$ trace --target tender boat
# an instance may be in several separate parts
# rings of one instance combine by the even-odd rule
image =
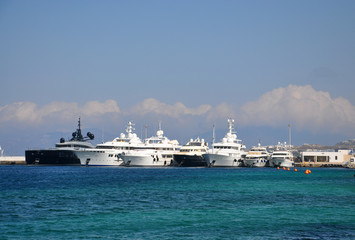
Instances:
[[[83,137],[81,130],[81,123],[79,118],[77,131],[73,132],[72,137],[69,141],[65,141],[65,139],[61,138],[59,143],[56,143],[54,148],[44,149],[39,149],[37,150],[33,149],[25,151],[25,156],[26,164],[43,164],[66,165],[80,165],[80,159],[75,155],[74,151],[79,150],[89,149],[93,149],[95,147],[87,140],[94,140],[94,135],[88,131],[87,137]]]
[[[244,160],[244,165],[247,167],[265,167],[267,164],[268,163],[270,154],[268,152],[266,148],[261,146],[259,142],[258,145],[259,146],[252,147],[248,152]]]
[[[173,154],[177,153],[181,147],[177,140],[171,140],[164,136],[164,132],[161,128],[161,124],[159,122],[159,129],[156,134],[156,136],[151,137],[145,140],[144,146],[119,154],[119,156],[123,161],[125,166],[146,167],[160,167],[169,166],[173,165]]]
[[[203,158],[205,159],[207,166],[212,167],[239,167],[243,165],[243,158],[246,154],[245,150],[246,148],[240,139],[237,139],[237,135],[233,131],[234,119],[228,119],[228,128],[229,130],[221,141],[217,143],[214,143],[212,148],[205,154],[203,154]]]
[[[195,140],[191,139],[187,144],[181,147],[180,152],[177,153],[173,155],[175,165],[177,166],[186,167],[200,167],[207,166],[205,159],[201,155],[204,154],[208,151],[208,143],[204,141],[204,139],[200,140],[200,138],[196,138]]]

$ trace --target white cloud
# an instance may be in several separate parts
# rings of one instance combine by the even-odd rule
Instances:
[[[173,104],[175,105],[171,105],[164,103],[163,103],[153,98],[149,98],[147,99],[133,107],[129,113],[132,114],[144,115],[153,113],[154,114],[167,116],[175,118],[178,118],[185,115],[204,115],[209,112],[212,108],[210,105],[202,105],[196,108],[189,108],[180,102]]]
[[[243,125],[268,126],[278,127],[290,123],[298,129],[309,130],[313,132],[326,130],[335,133],[346,133],[355,129],[355,107],[347,100],[341,97],[333,99],[328,92],[316,91],[310,86],[301,86],[289,85],[288,87],[275,89],[262,95],[258,100],[247,103],[241,107],[240,119]]]
[[[79,116],[87,117],[91,117],[100,116],[109,113],[119,113],[120,110],[117,104],[114,100],[108,100],[102,103],[95,101],[87,102],[84,106],[80,106],[76,103],[58,102],[53,102],[46,105],[42,107],[38,107],[35,103],[29,102],[19,102],[0,107],[0,123],[10,122],[17,123],[21,123],[27,125],[38,125],[42,123],[49,118],[63,121],[64,120],[68,120],[72,121],[73,118],[77,118]]]
[[[214,107],[206,104],[193,108],[188,107],[180,102],[168,104],[149,97],[126,111],[121,111],[116,101],[110,100],[103,102],[91,101],[80,106],[76,103],[60,102],[53,102],[41,107],[31,102],[19,102],[0,107],[0,126],[4,127],[19,123],[25,126],[41,126],[45,123],[52,121],[52,124],[68,123],[80,116],[84,118],[86,123],[90,122],[105,123],[110,127],[112,122],[116,124],[121,120],[130,118],[134,121],[146,116],[167,118],[184,127],[188,125],[199,127],[207,126],[212,123],[219,124],[225,124],[226,119],[230,117],[236,119],[236,126],[255,126],[286,127],[289,122],[296,129],[315,132],[326,131],[332,133],[338,133],[355,134],[355,107],[347,100],[341,97],[332,99],[329,93],[315,90],[310,86],[300,86],[290,85],[285,88],[278,88],[266,93],[256,100],[243,105],[237,113],[236,108],[226,103],[222,103]]]
[[[208,121],[210,122],[214,122],[221,121],[226,122],[226,119],[231,118],[233,118],[237,120],[236,117],[235,109],[233,106],[229,105],[226,103],[221,103],[214,108],[209,111],[207,118]]]
[[[110,113],[120,113],[121,118],[140,117],[148,115],[168,118],[184,122],[191,120],[191,118],[197,119],[199,118],[205,122],[215,122],[221,120],[225,121],[229,117],[235,116],[233,108],[227,104],[223,103],[215,107],[207,104],[201,105],[195,108],[190,108],[179,102],[172,105],[159,101],[153,98],[148,98],[122,113],[116,101],[112,100],[108,100],[104,102],[90,101],[81,106],[77,103],[59,102],[53,102],[40,107],[32,102],[19,102],[0,107],[0,124],[4,126],[12,123],[17,124],[19,123],[24,126],[39,126],[47,122],[52,122],[52,124],[68,122],[72,123],[73,120],[80,116],[86,118],[85,122],[102,122],[107,120],[103,115]]]

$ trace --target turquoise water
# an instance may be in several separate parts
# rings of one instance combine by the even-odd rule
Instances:
[[[265,168],[260,169],[168,168],[154,169],[148,168],[63,167],[57,166],[0,166],[0,239],[355,239],[355,171],[347,169],[311,169],[312,173],[308,175],[304,174],[305,169],[301,169],[297,172]]]

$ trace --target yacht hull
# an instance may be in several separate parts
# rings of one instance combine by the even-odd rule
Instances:
[[[207,166],[206,162],[202,156],[203,155],[190,155],[178,154],[174,154],[173,159],[174,157],[174,165],[181,167],[203,167]]]
[[[123,160],[118,157],[118,152],[116,151],[108,151],[110,152],[97,150],[98,151],[88,151],[82,150],[84,151],[76,151],[75,153],[80,160],[80,164],[83,166],[122,166],[123,164]]]
[[[165,159],[161,157],[148,155],[144,156],[130,155],[121,155],[121,157],[123,161],[125,166],[136,167],[163,167],[170,166],[172,163],[172,159]]]
[[[80,160],[75,154],[72,150],[56,149],[48,149],[44,150],[26,150],[25,153],[25,158],[26,164],[34,164],[55,165],[80,165]]]
[[[274,158],[270,160],[270,167],[294,167],[294,162],[288,159]]]
[[[239,167],[243,166],[243,162],[240,156],[227,155],[215,154],[203,154],[203,158],[204,158],[207,165],[207,166],[212,167]]]
[[[264,159],[260,158],[261,159],[245,159],[244,161],[244,165],[247,167],[265,167],[268,161]]]

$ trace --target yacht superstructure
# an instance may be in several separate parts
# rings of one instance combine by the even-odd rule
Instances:
[[[229,130],[221,141],[217,143],[213,143],[212,149],[210,149],[207,154],[203,154],[203,158],[205,159],[207,166],[212,167],[239,167],[243,165],[242,157],[246,154],[245,150],[246,148],[240,139],[237,139],[237,135],[233,132],[234,119],[228,119],[228,128]]]

